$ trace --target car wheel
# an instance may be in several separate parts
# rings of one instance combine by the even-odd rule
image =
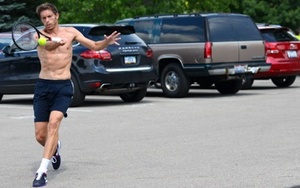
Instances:
[[[242,89],[247,89],[251,88],[254,82],[254,79],[253,78],[249,76],[246,76],[242,78],[242,82],[243,80],[242,85]]]
[[[80,90],[78,82],[76,78],[72,75],[71,80],[73,87],[73,94],[72,101],[70,106],[72,107],[76,107],[82,105],[85,99],[85,93],[84,93]]]
[[[222,94],[234,94],[236,93],[241,89],[243,81],[242,79],[238,79],[234,80],[220,81],[215,83],[216,89]]]
[[[284,88],[282,87],[288,87],[293,84],[296,78],[296,76],[288,76],[286,77],[279,77],[273,78],[271,79],[274,84],[278,87]]]
[[[173,63],[168,65],[163,69],[161,76],[161,86],[164,93],[167,97],[185,97],[187,94],[190,88],[190,80],[187,78],[182,69],[178,64]]]
[[[145,96],[147,92],[147,87],[145,87],[145,88],[137,90],[138,91],[127,93],[121,94],[120,97],[124,102],[138,102],[142,100]]]

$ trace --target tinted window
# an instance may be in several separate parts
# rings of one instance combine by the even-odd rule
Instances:
[[[211,41],[214,42],[238,41],[240,41],[262,40],[261,34],[260,33],[255,24],[249,17],[243,16],[224,16],[220,17],[216,16],[217,17],[210,17],[208,18]]]
[[[261,32],[263,36],[264,39],[268,42],[287,41],[296,41],[297,39],[290,34],[287,30],[283,29],[262,29]]]
[[[0,50],[4,47],[11,44],[12,42],[12,38],[10,37],[6,37],[8,36],[2,37],[0,34]]]
[[[230,22],[233,26],[237,33],[239,41],[247,41],[258,40],[262,40],[262,38],[261,34],[256,25],[251,19],[250,17],[242,16],[240,17],[234,17],[229,20],[231,20]]]
[[[179,17],[175,18],[167,18],[163,19],[162,24],[160,38],[160,43],[177,43],[200,42],[204,42],[205,38],[204,35],[203,22],[203,18],[201,17]]]
[[[237,38],[236,34],[228,20],[227,17],[209,17],[208,19],[208,23],[210,35],[210,40],[213,42],[221,42],[232,41],[236,41],[237,39]]]
[[[144,44],[144,41],[139,37],[135,34],[134,33],[130,34],[126,33],[122,33],[124,34],[121,34],[120,38],[122,38],[117,42],[121,45],[128,44],[135,44],[139,43],[140,44]],[[105,36],[101,35],[93,34],[95,35],[89,35],[89,38],[95,41],[103,40]],[[105,32],[104,30],[103,32]]]
[[[102,40],[104,39],[104,35],[110,35],[112,32],[117,31],[121,33],[120,40],[119,39],[118,43],[124,45],[125,43],[127,44],[132,43],[130,44],[135,44],[140,43],[140,44],[144,43],[144,41],[136,35],[133,27],[131,26],[119,27],[121,26],[97,26],[92,28],[82,27],[76,27],[75,25],[76,29],[77,29],[83,33],[87,33],[89,34],[84,34],[85,36],[86,37],[92,40],[97,41]]]
[[[135,21],[134,20],[133,25],[135,29],[137,35],[141,38],[147,43],[157,43],[159,40],[158,34],[154,34],[157,33],[156,30],[155,20],[153,20],[149,19],[151,20]],[[159,27],[159,26],[160,25],[156,26]],[[157,29],[159,29],[158,27]]]

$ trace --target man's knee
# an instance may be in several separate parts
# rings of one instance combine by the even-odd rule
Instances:
[[[36,131],[35,133],[35,137],[37,141],[38,142],[42,145],[44,146],[47,138],[47,132]]]
[[[46,141],[47,137],[47,126],[48,122],[36,122],[35,125],[35,136],[37,141],[42,145],[44,145]]]
[[[63,118],[63,113],[59,111],[52,111],[50,115],[50,117],[48,127],[49,131],[52,132],[58,131],[59,126]]]

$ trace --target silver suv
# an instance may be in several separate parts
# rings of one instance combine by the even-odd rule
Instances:
[[[256,25],[248,15],[236,14],[212,13],[214,14],[195,14],[173,15],[160,15],[125,19],[115,22],[118,24],[134,26],[137,35],[141,37],[152,49],[154,53],[155,66],[159,77],[158,84],[160,84],[165,95],[169,97],[183,97],[187,95],[191,84],[197,83],[204,88],[213,85],[222,94],[235,94],[241,89],[244,78],[255,73],[269,71],[270,65],[265,62],[265,47],[261,34]]]

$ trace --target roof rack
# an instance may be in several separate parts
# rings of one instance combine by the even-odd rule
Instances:
[[[139,16],[133,17],[133,19],[148,18],[152,18],[167,17],[173,17],[188,16],[199,16],[204,13],[188,13],[186,14],[157,14],[149,15]]]

